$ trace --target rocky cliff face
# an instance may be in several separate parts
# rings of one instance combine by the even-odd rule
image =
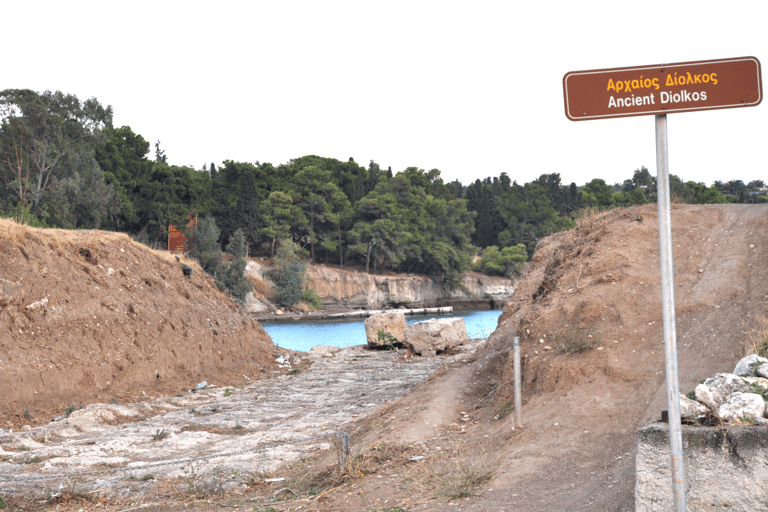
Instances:
[[[495,306],[500,306],[510,299],[515,289],[515,280],[488,276],[472,272],[465,275],[462,280],[463,289],[454,289],[423,276],[407,275],[372,275],[357,271],[343,270],[321,266],[308,266],[309,287],[315,289],[326,307],[379,309],[390,307],[407,307],[448,305],[463,306],[484,303]]]

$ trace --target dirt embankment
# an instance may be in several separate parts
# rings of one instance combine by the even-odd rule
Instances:
[[[0,388],[4,392],[0,407],[0,429],[45,423],[68,407],[100,401],[134,401],[147,396],[176,393],[203,380],[220,384],[242,381],[274,366],[273,345],[266,332],[213,284],[196,263],[148,249],[121,234],[92,231],[40,230],[0,219]],[[192,275],[184,276],[182,266],[191,265]]]
[[[387,443],[408,445],[414,432],[429,435],[427,464],[432,478],[421,478],[406,464],[387,467],[336,493],[326,493],[324,502],[301,510],[362,510],[357,491],[368,503],[401,505],[407,510],[512,510],[524,512],[559,511],[634,511],[636,429],[660,418],[661,410],[667,410],[659,264],[658,217],[656,205],[645,205],[583,218],[576,229],[544,239],[484,349],[465,368],[457,365],[389,408],[385,414],[367,421],[374,429],[353,439],[353,447]],[[764,314],[768,291],[768,207],[756,205],[672,205],[672,225],[680,390],[690,392],[700,380],[731,369],[743,354],[748,332],[757,325],[756,317]],[[514,430],[511,343],[514,334],[521,335],[523,363],[523,429]],[[472,488],[470,498],[445,499],[445,483],[466,484],[468,475],[489,477],[487,483]],[[383,485],[381,479],[403,473],[421,485],[417,493],[407,485]],[[278,510],[298,510],[288,505]]]

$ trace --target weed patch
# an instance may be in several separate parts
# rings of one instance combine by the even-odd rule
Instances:
[[[556,332],[550,335],[551,338],[556,346],[555,351],[562,354],[570,354],[595,349],[600,345],[601,339],[601,333],[594,326],[584,327],[577,325],[563,332]]]
[[[450,500],[473,496],[477,495],[483,485],[491,480],[494,474],[494,469],[489,467],[482,467],[478,469],[465,468],[457,473],[445,476],[441,475],[433,474],[432,477],[433,482],[439,493],[447,499]]]
[[[756,326],[748,333],[745,348],[746,354],[756,354],[761,357],[768,358],[768,316],[764,314],[756,316]]]

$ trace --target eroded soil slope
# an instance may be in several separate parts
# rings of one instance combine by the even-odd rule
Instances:
[[[134,401],[147,396],[176,393],[203,380],[218,384],[241,382],[274,365],[273,344],[263,329],[223,294],[195,263],[152,251],[121,234],[92,231],[66,231],[33,229],[0,219],[0,387],[3,399],[0,403],[0,428],[8,429],[48,422],[67,408],[95,402]],[[185,262],[193,267],[192,276],[185,276],[181,268]]]
[[[367,510],[398,505],[408,510],[634,511],[635,429],[658,419],[666,404],[659,260],[657,205],[645,205],[582,219],[577,229],[544,239],[489,341],[473,362],[454,366],[365,423],[353,438],[353,446],[363,451],[384,443],[425,453],[426,459],[415,464],[405,457],[391,459],[380,469],[316,500],[281,506],[277,510]],[[743,354],[748,331],[756,326],[755,317],[764,314],[768,285],[767,207],[750,205],[673,205],[672,217],[680,390],[690,392],[700,380],[731,369]],[[514,430],[511,341],[515,333],[522,337],[523,379],[522,429]],[[469,486],[468,477],[486,477],[484,484]]]

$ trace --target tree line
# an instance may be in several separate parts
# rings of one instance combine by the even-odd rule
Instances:
[[[19,218],[34,225],[71,229],[82,228],[122,231],[151,246],[165,246],[169,223],[184,229],[190,215],[214,219],[221,247],[229,245],[238,230],[236,247],[246,246],[249,253],[274,256],[282,241],[291,240],[307,253],[310,261],[365,268],[369,272],[391,271],[427,274],[455,283],[480,249],[479,271],[508,275],[516,270],[543,236],[572,227],[578,211],[586,207],[603,208],[655,202],[656,180],[643,166],[623,182],[610,185],[598,178],[582,186],[562,183],[559,173],[543,174],[532,182],[520,185],[505,173],[465,185],[458,181],[445,183],[437,169],[427,171],[412,166],[395,174],[372,160],[366,165],[317,156],[304,156],[276,166],[270,163],[225,161],[219,165],[207,164],[198,169],[170,164],[158,140],[153,146],[128,126],[112,127],[112,107],[103,107],[94,97],[81,102],[75,95],[10,89],[0,92],[0,214]],[[718,181],[712,187],[671,176],[670,188],[674,200],[690,203],[765,202],[764,182]]]

